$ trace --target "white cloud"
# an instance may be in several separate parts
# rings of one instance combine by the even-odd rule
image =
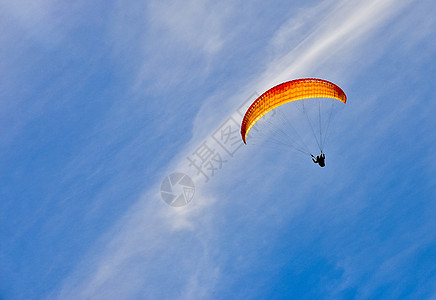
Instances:
[[[215,2],[200,0],[187,0],[189,1],[177,2],[153,1],[149,2],[146,16],[150,24],[158,30],[165,37],[180,43],[186,47],[198,48],[203,52],[207,54],[213,54],[220,50],[224,43],[223,31],[225,18],[228,13],[229,6],[223,7],[223,5]]]
[[[113,229],[108,232],[98,241],[89,255],[77,269],[65,281],[61,289],[52,293],[49,297],[57,297],[63,299],[93,299],[134,298],[136,293],[145,288],[148,296],[153,298],[171,295],[170,291],[161,286],[156,286],[148,282],[161,278],[152,272],[148,267],[159,264],[150,268],[161,274],[163,269],[168,273],[174,272],[174,266],[179,265],[181,269],[179,279],[188,284],[180,287],[187,299],[193,295],[202,296],[206,291],[203,285],[208,282],[213,283],[219,275],[219,271],[209,257],[210,247],[205,241],[209,240],[209,231],[199,231],[198,228],[209,228],[212,215],[206,207],[214,200],[204,195],[201,189],[196,190],[196,201],[183,208],[172,208],[164,204],[157,192],[160,187],[154,186],[151,193],[145,195],[127,212]],[[194,247],[182,245],[185,238],[194,242]],[[169,283],[164,278],[158,283],[164,286]],[[193,264],[196,268],[191,268],[189,264]]]
[[[131,61],[138,69],[135,88],[137,94],[160,93],[178,85],[189,86],[200,83],[210,73],[210,66],[227,42],[228,37],[224,33],[229,29],[226,21],[232,13],[231,3],[227,3],[199,0],[179,1],[149,1],[145,4],[119,2],[114,18],[115,23],[114,30],[115,34],[113,37],[117,46],[117,54],[123,53],[125,59]]]
[[[322,5],[316,8],[316,17],[322,20],[313,31],[308,35],[294,48],[290,51],[283,51],[282,55],[278,54],[265,73],[263,80],[268,87],[278,82],[286,81],[292,78],[306,77],[310,74],[321,72],[320,65],[329,70],[330,79],[333,73],[335,77],[345,78],[355,70],[350,70],[349,65],[342,65],[340,54],[346,53],[350,56],[357,57],[359,52],[358,48],[370,37],[373,32],[401,11],[410,1],[399,2],[394,0],[378,1],[372,1],[348,3],[344,2],[339,4],[328,10]],[[276,40],[280,40],[279,45],[285,43],[287,36],[292,37],[283,27],[273,41],[277,44]],[[300,23],[310,26],[309,22],[304,19]],[[332,70],[333,66],[337,70]]]

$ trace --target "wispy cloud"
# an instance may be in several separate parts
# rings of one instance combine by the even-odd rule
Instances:
[[[183,47],[198,49],[206,54],[213,54],[220,50],[225,41],[223,34],[225,19],[231,6],[224,6],[218,3],[206,1],[190,0],[182,3],[172,2],[150,1],[147,10],[147,18],[150,24],[156,27],[156,29],[164,37],[178,43]]]
[[[410,1],[397,2],[389,0],[385,1],[370,1],[350,4],[344,3],[332,6],[331,3],[323,3],[316,8],[314,18],[322,21],[309,33],[289,52],[287,48],[281,53],[277,53],[276,57],[270,64],[263,77],[264,82],[269,86],[277,82],[285,81],[291,78],[304,76],[315,73],[323,73],[327,68],[330,77],[347,78],[352,71],[347,64],[348,60],[344,60],[344,55],[356,58],[360,52],[359,48],[370,38],[371,34],[399,13]],[[280,48],[287,42],[292,42],[291,28],[287,28],[285,24],[278,32],[273,40],[275,45]],[[292,23],[296,23],[298,27],[311,26],[310,21],[301,16],[299,21],[290,20]],[[331,70],[332,66],[336,69]]]
[[[134,88],[138,94],[155,94],[179,86],[188,86],[201,83],[210,71],[210,63],[217,57],[228,40],[224,33],[228,28],[226,21],[232,13],[232,3],[217,3],[209,1],[192,0],[178,3],[173,1],[149,1],[145,3],[127,3],[120,1],[116,6],[117,11],[114,15],[114,42],[116,46],[116,52],[123,55],[123,59],[132,63],[132,68],[137,70],[136,83]]]

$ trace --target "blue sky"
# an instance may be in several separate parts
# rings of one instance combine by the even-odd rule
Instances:
[[[434,150],[436,145],[436,107],[433,88],[436,84],[436,5],[431,0],[415,1],[374,0],[360,1],[277,1],[273,5],[260,1],[114,1],[0,1],[0,299],[436,299],[436,191]],[[303,77],[323,78],[338,84],[348,95],[348,101],[335,120],[335,128],[327,148],[327,166],[323,170],[296,152],[267,147],[235,144],[230,152],[223,151],[216,139],[225,124],[241,123],[240,106],[277,83]],[[161,181],[174,172],[186,173],[195,183],[195,193],[189,205],[177,208],[167,205],[160,196]],[[220,167],[213,174],[208,171],[208,182],[188,162],[206,141]]]

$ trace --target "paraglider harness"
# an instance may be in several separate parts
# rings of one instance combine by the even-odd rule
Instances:
[[[321,150],[321,153],[318,157],[317,155],[315,160],[315,156],[311,154],[312,158],[312,161],[315,163],[319,164],[320,167],[325,167],[325,155]]]

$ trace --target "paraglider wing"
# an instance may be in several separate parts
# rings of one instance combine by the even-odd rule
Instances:
[[[243,119],[241,126],[241,133],[242,139],[246,144],[246,139],[249,132],[256,122],[269,112],[275,108],[286,103],[299,100],[314,98],[327,98],[336,99],[346,104],[346,96],[342,89],[330,82],[325,80],[313,78],[307,78],[305,79],[298,79],[280,84],[268,90],[255,100],[248,109]]]

